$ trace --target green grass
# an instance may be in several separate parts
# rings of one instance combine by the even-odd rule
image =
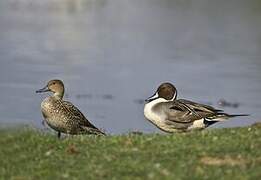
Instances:
[[[76,136],[59,139],[53,134],[40,132],[29,128],[17,129],[6,129],[0,131],[0,178],[3,179],[75,179],[147,179],[201,179],[261,179],[261,129],[260,125],[243,128],[223,129],[215,129],[189,133],[166,135],[160,134],[138,135],[128,135],[101,137],[87,136]]]

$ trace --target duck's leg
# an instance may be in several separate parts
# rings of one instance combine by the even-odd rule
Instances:
[[[61,137],[61,132],[59,130],[57,135],[60,140]]]

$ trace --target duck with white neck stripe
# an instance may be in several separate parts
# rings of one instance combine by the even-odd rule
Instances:
[[[182,99],[177,99],[177,91],[174,85],[170,83],[162,83],[158,88],[155,94],[146,100],[146,103],[144,107],[144,114],[147,119],[156,126],[163,131],[171,133],[176,132],[182,132],[191,130],[196,129],[203,129],[217,122],[223,121],[232,117],[241,116],[248,116],[245,114],[231,115],[207,105],[196,103],[188,100]]]

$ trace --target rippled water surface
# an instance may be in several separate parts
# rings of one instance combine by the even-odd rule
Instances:
[[[145,120],[143,116],[143,99],[151,95],[162,81],[170,81],[176,85],[179,97],[213,105],[218,108],[223,108],[230,113],[244,113],[251,114],[250,118],[240,117],[217,125],[214,127],[226,127],[247,125],[261,119],[261,3],[257,0],[233,0],[229,1],[221,0],[83,0],[0,0],[0,119],[1,125],[20,123],[30,124],[34,126],[41,127],[42,116],[40,112],[40,103],[48,94],[35,94],[35,90],[43,87],[49,79],[58,78],[64,81],[66,88],[66,99],[74,103],[88,118],[92,123],[110,133],[122,133],[134,130],[149,132],[158,131],[155,127]],[[238,106],[226,107],[219,107],[218,102],[221,98]]]

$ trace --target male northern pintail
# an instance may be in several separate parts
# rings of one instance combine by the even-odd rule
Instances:
[[[190,130],[195,129],[203,129],[217,122],[225,120],[232,117],[241,116],[248,116],[243,114],[237,115],[224,114],[222,110],[219,110],[207,105],[201,104],[186,100],[182,99],[177,99],[177,91],[175,87],[170,83],[162,83],[158,88],[155,94],[146,100],[146,103],[144,107],[144,114],[146,118],[160,129],[166,132],[181,132]]]
[[[50,91],[54,93],[53,95],[44,99],[41,104],[41,110],[46,123],[54,130],[58,131],[58,137],[60,137],[61,133],[74,134],[86,134],[105,135],[105,134],[89,122],[85,117],[80,111],[80,110],[71,103],[63,100],[64,92],[64,83],[60,80],[50,80],[45,87],[35,92],[38,93],[46,92]]]

